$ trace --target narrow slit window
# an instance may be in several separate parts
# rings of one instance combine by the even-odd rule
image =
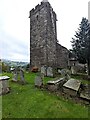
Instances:
[[[39,17],[37,14],[36,18],[38,21],[38,17]]]

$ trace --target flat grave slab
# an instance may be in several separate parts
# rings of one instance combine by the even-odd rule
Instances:
[[[49,81],[47,82],[48,90],[52,91],[56,91],[61,88],[59,87],[61,86],[65,83],[65,79],[64,78],[60,78],[60,79],[52,81]]]
[[[11,78],[7,76],[0,76],[0,81],[7,80],[9,80]]]
[[[64,92],[72,96],[76,96],[81,84],[81,81],[74,79],[69,79],[63,86],[63,88]]]
[[[86,92],[82,92],[81,94],[80,92],[80,97],[84,99],[86,99],[90,101],[90,93]]]
[[[49,84],[55,84],[63,80],[65,78],[60,78],[60,79],[52,81],[48,81],[47,84],[51,85]]]

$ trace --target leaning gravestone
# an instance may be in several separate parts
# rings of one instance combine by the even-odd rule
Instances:
[[[77,96],[77,93],[79,90],[81,83],[79,80],[74,79],[70,79],[63,85],[63,89],[64,93],[66,93],[72,96]]]
[[[36,77],[35,78],[35,87],[41,87],[43,84],[43,80],[41,76],[42,75],[38,73]]]
[[[53,77],[53,68],[52,67],[48,67],[47,70],[47,76],[49,77]]]
[[[25,84],[24,73],[24,71],[21,67],[20,69],[20,83]]]

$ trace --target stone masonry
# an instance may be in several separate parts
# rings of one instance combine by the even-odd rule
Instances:
[[[64,47],[57,43],[57,38],[56,23],[57,19],[56,14],[53,10],[53,9],[48,1],[47,2],[43,0],[39,6],[39,4],[34,8],[30,11],[30,17],[29,15],[30,21],[30,61],[31,67],[37,66],[39,69],[41,66],[45,66],[58,67],[64,68],[68,66],[68,50]]]

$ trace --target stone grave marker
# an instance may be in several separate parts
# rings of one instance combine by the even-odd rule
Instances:
[[[43,77],[42,79],[41,74],[38,73],[36,77],[35,78],[35,87],[42,87],[43,83]]]
[[[47,86],[48,90],[53,91],[57,91],[57,90],[62,88],[63,84],[65,83],[65,79],[64,78],[60,78],[60,79],[52,81],[48,81],[47,84]]]
[[[75,75],[76,74],[77,74],[76,66],[72,66],[71,69],[71,73]]]
[[[47,70],[47,76],[49,77],[53,77],[53,68],[52,67],[48,67]]]
[[[70,78],[71,73],[70,72],[68,69],[63,69],[60,71],[62,76],[63,77],[67,80],[71,79]]]
[[[79,90],[81,83],[79,80],[74,79],[70,79],[63,85],[63,89],[64,93],[66,93],[72,96],[76,96],[78,91],[79,91]]]
[[[0,95],[5,94],[9,92],[10,92],[8,80],[11,78],[7,76],[0,76]]]
[[[45,77],[46,75],[46,68],[47,67],[43,66],[41,68],[41,75],[42,73]]]
[[[20,83],[25,84],[24,73],[24,71],[21,67],[20,69]]]
[[[12,80],[13,82],[17,82],[18,80],[18,72],[15,68],[13,71],[13,76]]]

